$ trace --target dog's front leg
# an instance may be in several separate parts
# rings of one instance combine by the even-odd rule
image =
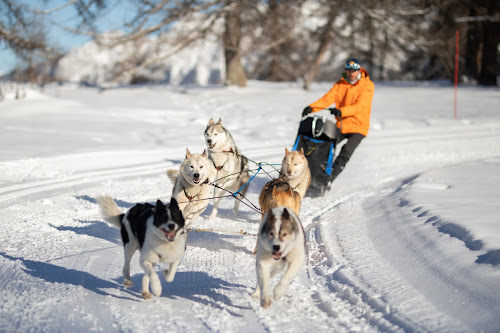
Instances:
[[[298,273],[303,265],[304,261],[302,258],[297,258],[290,263],[286,271],[276,286],[274,290],[273,296],[275,301],[281,298],[285,292],[288,286]]]
[[[218,188],[215,188],[214,193],[214,197],[215,197],[213,205],[213,208],[209,217],[207,218],[209,219],[213,219],[216,217],[218,210],[218,206],[221,199],[221,197],[223,194],[223,190]]]
[[[272,304],[270,287],[271,277],[269,266],[267,263],[261,263],[257,262],[257,274],[258,286],[260,289],[260,303],[263,308],[267,308]]]
[[[163,272],[166,280],[167,282],[171,282],[173,281],[178,267],[180,263],[180,261],[175,261],[177,262],[170,263],[169,268],[168,270],[164,270]]]
[[[142,293],[145,299],[151,298],[151,294],[149,292],[149,284],[151,284],[151,289],[154,295],[159,296],[161,295],[162,289],[161,283],[157,274],[154,269],[153,263],[146,261],[140,262],[146,274],[144,276],[142,282]]]

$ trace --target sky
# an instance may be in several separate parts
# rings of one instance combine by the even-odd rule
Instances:
[[[67,51],[74,47],[82,45],[89,41],[90,37],[74,34],[65,30],[64,27],[74,28],[78,20],[76,12],[72,6],[68,6],[44,16],[44,20],[49,31],[49,38],[55,46]],[[120,28],[122,23],[128,16],[130,12],[130,0],[125,0],[121,1],[115,0],[110,2],[109,6],[106,10],[107,14],[97,20],[97,25],[100,32],[104,32]],[[20,1],[31,9],[42,10],[49,10],[60,7],[63,4],[69,2],[65,0],[33,1],[24,0]],[[17,61],[15,54],[7,48],[0,48],[0,56],[2,60],[0,63],[0,71],[5,73],[15,68]]]

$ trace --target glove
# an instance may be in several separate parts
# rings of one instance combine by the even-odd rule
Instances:
[[[302,115],[303,117],[312,112],[312,108],[309,106],[308,106],[303,110]]]
[[[330,109],[331,114],[337,117],[341,117],[341,110],[337,108],[332,108],[334,109]]]

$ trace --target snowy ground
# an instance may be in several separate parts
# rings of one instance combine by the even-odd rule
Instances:
[[[123,210],[138,202],[169,198],[172,189],[164,170],[179,167],[187,146],[192,153],[204,151],[203,131],[210,117],[221,117],[244,154],[254,162],[281,163],[285,147],[290,147],[294,141],[302,108],[325,93],[331,84],[318,84],[308,93],[296,85],[251,82],[249,88],[175,88],[152,86],[101,91],[68,86],[47,88],[43,94],[29,89],[25,99],[14,101],[9,93],[0,105],[0,218],[4,229],[0,235],[0,331],[79,332],[83,331],[126,332],[237,332],[498,332],[500,328],[500,118],[500,90],[469,87],[459,88],[457,120],[453,118],[453,88],[444,85],[402,83],[376,84],[371,131],[324,199],[304,199],[300,216],[307,234],[308,262],[290,286],[284,298],[265,311],[249,296],[255,284],[254,236],[234,234],[241,230],[254,234],[261,219],[256,212],[244,206],[238,218],[232,216],[233,198],[223,199],[217,220],[207,220],[211,205],[194,226],[221,232],[190,232],[187,251],[173,283],[163,283],[163,295],[147,301],[140,296],[141,269],[135,256],[132,268],[134,287],[126,289],[121,285],[123,254],[118,230],[103,222],[93,198],[105,193],[115,197]],[[257,205],[259,191],[269,177],[260,172],[250,186],[248,199]]]

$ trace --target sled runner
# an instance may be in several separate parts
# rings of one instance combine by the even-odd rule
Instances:
[[[311,174],[311,183],[305,196],[316,197],[323,196],[330,187],[331,181],[332,168],[335,156],[335,150],[340,132],[333,121],[324,116],[312,115],[308,115],[302,119],[300,123],[298,133],[292,150],[297,150],[304,149],[304,153],[308,162]]]

